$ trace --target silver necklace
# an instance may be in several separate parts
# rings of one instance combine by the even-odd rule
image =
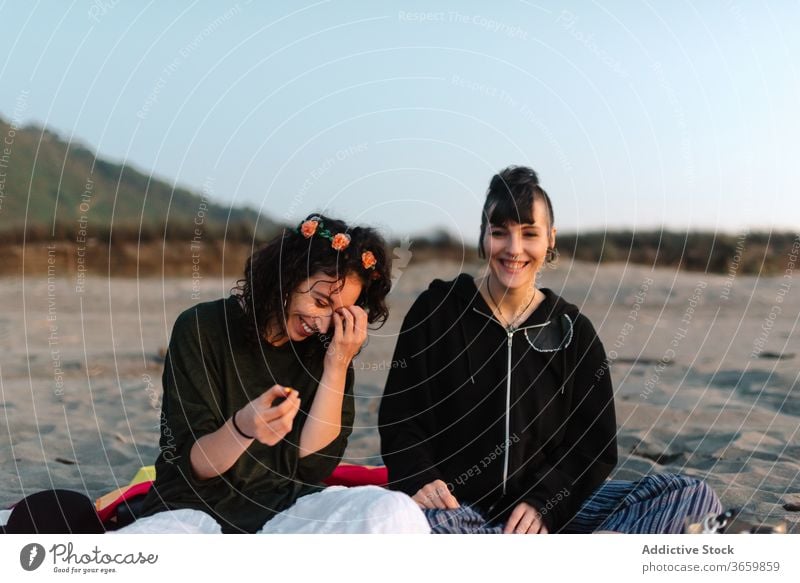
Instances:
[[[490,279],[487,275],[486,282],[487,291],[492,302],[497,310],[499,318],[505,322],[505,327],[510,330],[516,329],[515,328],[512,323],[506,322],[502,315],[502,312],[491,291],[490,283]],[[534,288],[534,292],[531,299],[526,306],[520,313],[520,316],[524,314],[528,309],[536,298],[536,291]]]

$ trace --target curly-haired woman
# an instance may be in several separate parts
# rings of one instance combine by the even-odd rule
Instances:
[[[331,474],[343,455],[354,417],[352,360],[366,339],[368,324],[385,322],[388,312],[385,299],[390,289],[391,273],[384,240],[372,228],[350,227],[343,222],[317,213],[271,241],[248,260],[244,276],[230,297],[197,305],[180,314],[174,326],[163,373],[164,398],[156,482],[145,500],[144,517],[119,532],[429,532],[428,522],[408,495],[371,486],[324,488],[320,483]]]

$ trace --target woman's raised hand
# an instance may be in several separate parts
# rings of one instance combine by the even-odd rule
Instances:
[[[460,506],[457,500],[450,491],[444,481],[440,480],[436,480],[420,488],[412,498],[420,507],[430,509],[458,509]]]
[[[366,340],[368,320],[367,314],[361,307],[355,305],[335,310],[332,317],[334,330],[332,339],[325,356],[325,366],[339,366],[343,368],[347,368]]]
[[[243,432],[265,445],[273,446],[279,442],[291,431],[294,419],[300,407],[300,398],[296,390],[279,385],[275,385],[237,412],[236,421]],[[285,397],[284,402],[274,406],[274,400]]]

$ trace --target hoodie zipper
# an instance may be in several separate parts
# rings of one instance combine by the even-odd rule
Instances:
[[[511,393],[512,354],[513,344],[513,337],[516,332],[543,327],[549,324],[549,320],[542,324],[533,325],[517,328],[512,326],[506,327],[493,316],[486,314],[473,306],[474,311],[483,316],[496,323],[504,329],[507,335],[507,370],[506,393],[505,422],[505,437],[504,448],[505,452],[504,459],[502,491],[504,497],[506,493],[509,464],[510,434],[510,415]]]

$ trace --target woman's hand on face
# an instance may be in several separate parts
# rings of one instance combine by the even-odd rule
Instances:
[[[447,486],[442,480],[435,480],[421,488],[412,498],[420,507],[430,509],[458,509],[460,505]]]
[[[297,391],[280,385],[275,385],[253,400],[240,410],[236,420],[241,429],[247,434],[252,436],[261,443],[270,446],[274,446],[279,442],[291,431],[294,419],[300,407],[300,398]],[[285,401],[277,405],[273,405],[274,401],[285,396]]]
[[[504,530],[504,534],[548,534],[548,531],[542,519],[541,514],[537,509],[530,505],[524,502],[517,505],[511,514]]]
[[[361,307],[354,305],[349,307],[340,308],[334,312],[332,317],[334,330],[332,339],[325,356],[325,366],[339,366],[343,368],[347,368],[366,340],[367,336],[368,315]]]

